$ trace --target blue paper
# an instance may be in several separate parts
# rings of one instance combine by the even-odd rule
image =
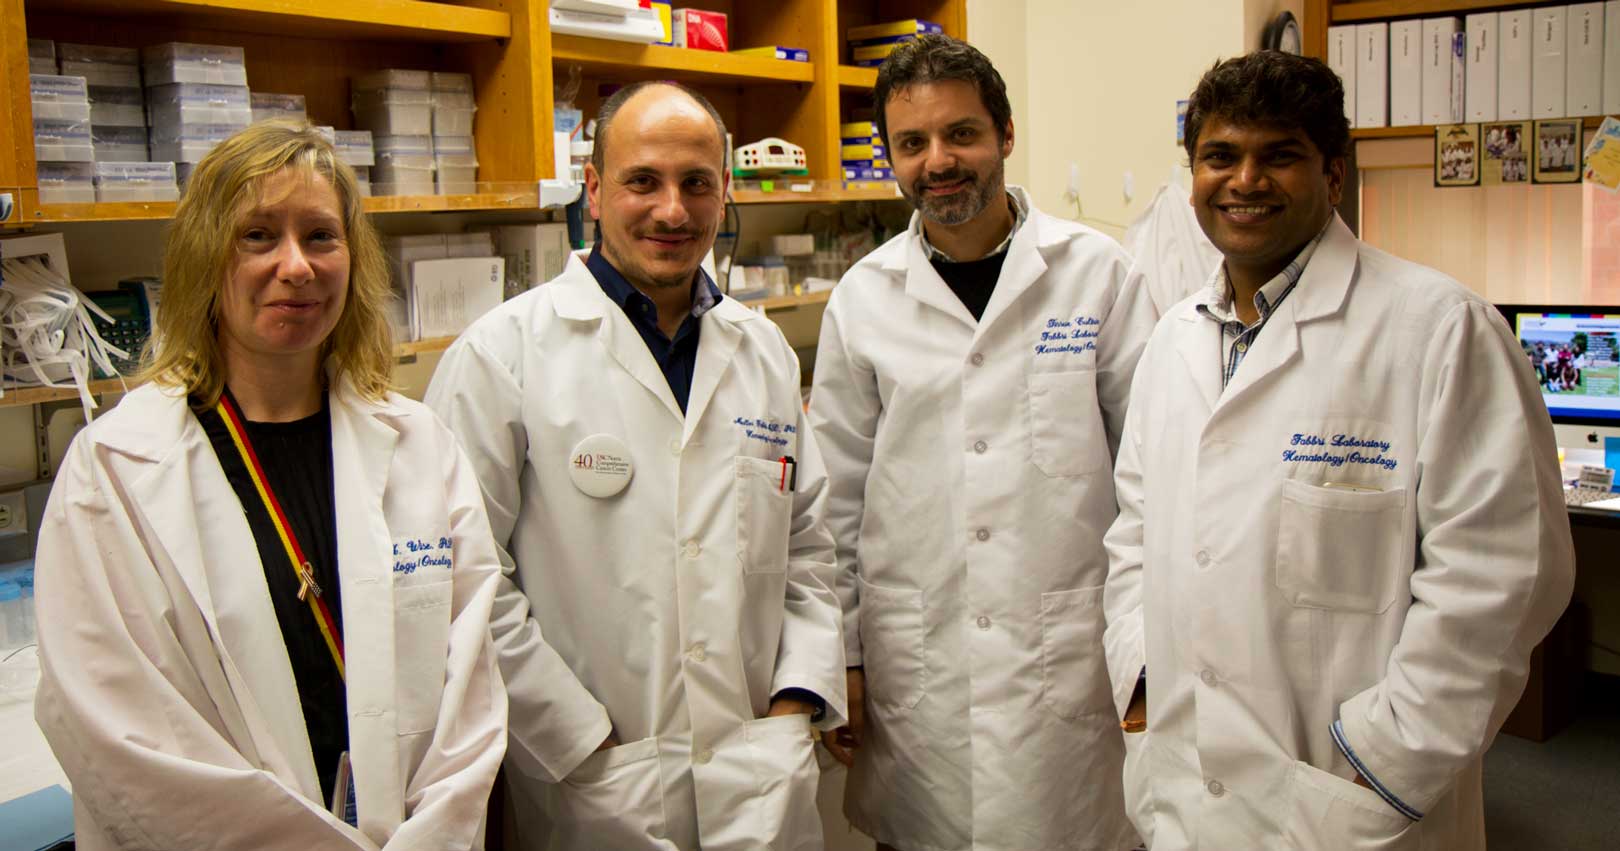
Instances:
[[[40,851],[73,836],[73,817],[71,795],[62,786],[52,786],[0,804],[0,851]]]
[[[1620,473],[1620,437],[1605,437],[1605,466]],[[1612,489],[1620,491],[1620,475],[1617,475],[1616,486]]]

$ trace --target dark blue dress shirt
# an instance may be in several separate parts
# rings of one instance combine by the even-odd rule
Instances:
[[[686,409],[695,368],[701,329],[701,317],[721,301],[724,297],[709,276],[700,268],[693,284],[691,313],[682,322],[672,339],[666,336],[659,326],[657,308],[653,301],[634,287],[601,253],[601,244],[597,242],[585,263],[607,296],[621,307],[646,344],[665,377],[671,390],[683,413]]]

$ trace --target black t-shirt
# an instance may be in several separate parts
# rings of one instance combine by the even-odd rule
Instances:
[[[324,800],[330,801],[339,756],[349,747],[344,682],[307,600],[297,598],[300,583],[274,524],[239,452],[216,409],[196,412],[225,473],[242,506],[256,546],[293,671]],[[282,423],[244,422],[247,438],[306,558],[310,561],[322,598],[341,632],[342,620],[338,568],[330,410],[324,398],[321,412],[301,420]]]
[[[962,302],[976,320],[981,320],[995,287],[1008,252],[1004,250],[974,261],[954,262],[936,258],[930,261],[935,270]]]

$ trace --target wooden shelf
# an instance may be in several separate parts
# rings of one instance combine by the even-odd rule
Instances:
[[[579,64],[589,71],[602,72],[626,78],[648,78],[678,74],[683,80],[780,83],[811,83],[814,78],[814,65],[807,63],[708,51],[554,34],[552,38],[552,62]]]
[[[835,185],[831,187],[822,186],[829,181],[813,181],[814,186],[808,190],[794,191],[792,180],[783,180],[775,190],[767,192],[751,189],[734,189],[732,193],[733,201],[738,204],[834,203],[866,201],[903,201],[903,197],[892,185],[879,188],[845,188]]]
[[[742,301],[741,303],[752,308],[769,311],[794,309],[802,307],[827,304],[833,291],[829,289],[805,294],[773,297],[755,301]]]
[[[840,89],[847,89],[860,90],[869,93],[875,88],[878,72],[878,68],[871,68],[839,65],[837,77]]]
[[[22,406],[54,401],[75,400],[79,398],[77,388],[30,387],[13,389],[7,386],[0,400],[0,408]],[[451,336],[397,344],[394,346],[395,356],[401,358],[444,351],[456,338]],[[92,395],[118,394],[132,390],[140,384],[129,379],[105,379],[90,382],[89,389]]]
[[[1352,129],[1351,134],[1352,140],[1414,138],[1433,137],[1435,129],[1432,125]],[[1594,129],[1601,124],[1603,117],[1586,117],[1581,119],[1584,129]],[[1513,119],[1503,121],[1482,123],[1516,123]],[[1532,119],[1524,119],[1524,123],[1533,123]]]
[[[215,29],[324,38],[403,40],[446,42],[493,41],[512,37],[512,19],[510,13],[461,5],[420,0],[228,0],[50,0],[29,0],[30,11],[107,16],[140,16],[148,20],[159,20],[177,27]]]
[[[426,196],[379,196],[362,199],[365,212],[379,214],[409,212],[528,210],[536,209],[538,202],[536,189],[530,188],[525,191],[466,195]],[[28,215],[31,223],[61,223],[154,220],[171,219],[176,211],[176,202],[57,204],[40,205]]]
[[[1448,15],[1510,7],[1522,7],[1533,4],[1524,0],[1353,0],[1353,2],[1336,2],[1330,4],[1330,17],[1333,24],[1396,18]]]

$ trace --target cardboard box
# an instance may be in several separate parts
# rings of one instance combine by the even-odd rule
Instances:
[[[570,253],[566,223],[536,223],[501,227],[495,232],[500,254],[505,260],[505,298],[510,298],[550,281],[562,273]]]
[[[695,49],[723,52],[729,52],[729,41],[726,15],[722,13],[695,9],[673,9],[672,16],[674,46]]]

